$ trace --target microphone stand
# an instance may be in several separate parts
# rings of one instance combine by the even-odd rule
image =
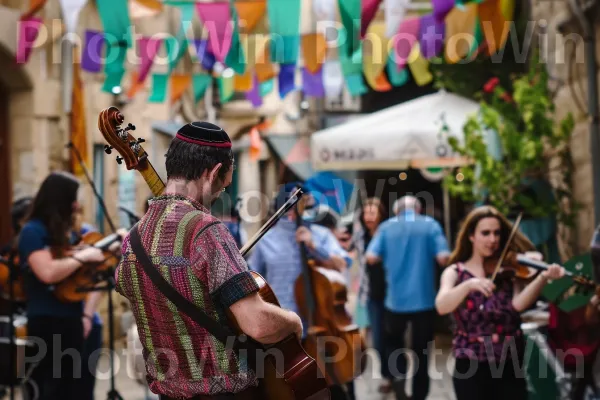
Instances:
[[[110,268],[98,281],[102,280],[106,281],[106,285],[99,287],[95,286],[79,288],[76,291],[81,292],[106,291],[108,294],[108,308],[109,330],[109,344],[110,352],[109,357],[111,373],[111,380],[110,389],[107,395],[107,400],[123,400],[122,396],[118,392],[115,387],[114,350],[114,307],[111,293],[116,285],[114,278],[114,269]],[[108,212],[102,197],[100,196],[94,183],[90,176],[78,150],[71,141],[65,146],[71,149],[76,156],[79,163],[89,183],[93,190],[95,196],[104,212],[104,215],[113,233],[116,233],[116,228]]]
[[[10,394],[10,400],[15,400],[15,391],[14,386],[18,377],[16,373],[15,337],[14,320],[14,314],[15,310],[14,303],[14,283],[16,279],[15,275],[15,271],[14,259],[15,255],[12,249],[9,253],[8,259],[0,258],[0,262],[7,265],[9,269],[9,277],[8,281],[9,287],[9,306],[8,310],[9,314],[9,327],[8,331],[9,339],[9,365],[8,378]]]

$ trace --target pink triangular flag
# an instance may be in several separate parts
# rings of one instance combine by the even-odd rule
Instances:
[[[209,35],[209,51],[215,55],[218,61],[224,62],[231,45],[233,33],[233,28],[230,22],[231,18],[230,6],[228,2],[221,2],[219,3],[196,3],[196,8],[200,18],[208,31]]]
[[[19,32],[18,39],[18,44],[16,56],[16,60],[18,64],[26,63],[31,55],[32,50],[40,29],[43,23],[42,19],[37,17],[31,17],[20,20],[18,23],[18,28]]]
[[[369,25],[375,16],[379,8],[379,6],[382,0],[362,0],[361,3],[362,7],[361,18],[361,39],[363,39],[367,32]]]
[[[162,38],[146,37],[141,37],[137,43],[139,48],[141,60],[141,64],[138,77],[138,82],[144,82],[153,64],[154,59],[162,43]]]
[[[406,65],[414,45],[417,42],[420,29],[420,17],[411,17],[405,19],[400,25],[398,32],[392,39],[393,43],[392,50],[393,52],[391,56],[393,57],[398,71],[402,70]]]

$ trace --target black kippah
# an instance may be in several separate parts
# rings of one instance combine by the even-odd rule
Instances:
[[[228,134],[223,129],[216,125],[206,122],[193,122],[184,126],[177,132],[176,137],[177,138],[187,142],[205,146],[219,147],[224,148],[231,148],[232,144]]]

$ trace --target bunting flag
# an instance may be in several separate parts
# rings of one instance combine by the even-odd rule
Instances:
[[[66,28],[67,33],[74,33],[76,30],[80,12],[86,4],[88,0],[60,0],[59,2],[61,7],[63,18]]]
[[[158,0],[129,0],[129,7],[130,17],[133,19],[140,19],[145,18],[154,17],[159,14],[163,11],[163,3]]]
[[[401,24],[405,17],[406,11],[410,0],[384,0],[384,11],[386,27],[386,37],[391,38],[398,33]]]
[[[467,4],[464,9],[455,8],[447,14],[445,21],[446,27],[445,61],[451,64],[459,62],[468,56],[475,43],[474,33],[476,29],[478,9],[478,4]]]
[[[20,19],[23,20],[28,20],[30,19],[42,9],[45,5],[47,1],[48,0],[30,0],[30,5],[27,11],[22,15]]]
[[[257,108],[263,104],[262,97],[261,88],[261,84],[256,75],[252,76],[252,88],[246,94],[246,99],[250,101],[253,107]]]
[[[363,75],[362,48],[362,42],[356,52],[353,53],[352,57],[348,58],[344,57],[340,54],[340,59],[343,73],[349,93],[353,96],[359,96],[369,91],[364,83]]]
[[[259,130],[256,126],[250,130],[249,135],[250,140],[249,155],[251,161],[257,161],[261,153],[262,147],[262,141]]]
[[[246,92],[251,90],[253,86],[253,75],[250,71],[246,71],[243,75],[236,74],[234,77],[234,90],[237,92]]]
[[[320,33],[314,33],[310,34],[302,35],[302,50],[305,67],[312,73],[316,73],[321,69],[322,65],[325,60],[327,52],[327,44],[324,36]]]
[[[364,38],[367,33],[370,24],[377,12],[380,4],[382,0],[362,0],[361,28],[360,35],[361,39]]]
[[[220,99],[221,104],[225,104],[231,100],[234,94],[234,81],[233,76],[222,76],[218,79],[218,83]]]
[[[213,53],[208,50],[208,40],[204,39],[195,39],[194,42],[195,56],[197,60],[201,63],[203,69],[210,71],[213,69],[215,62],[216,64],[216,59]]]
[[[218,3],[196,3],[196,10],[208,33],[209,43],[209,51],[215,55],[217,60],[224,63],[230,48],[234,30],[231,25],[231,10],[229,2],[222,2]]]
[[[203,98],[207,89],[212,82],[212,78],[209,74],[200,73],[194,75],[193,78],[194,100],[196,104],[201,98]]]
[[[302,89],[304,94],[309,97],[321,98],[325,96],[325,88],[323,82],[323,68],[313,73],[306,67],[302,69]]]
[[[393,50],[392,54],[394,58],[398,71],[402,70],[405,67],[412,50],[417,42],[417,38],[420,30],[420,18],[412,17],[404,20],[400,25],[397,35],[394,36]]]
[[[384,72],[388,59],[388,41],[385,35],[386,26],[384,22],[379,23],[372,23],[369,27],[363,43],[364,48],[363,55],[363,70],[365,78],[370,87],[376,91],[382,92],[391,90],[392,87],[386,77]]]
[[[344,31],[340,38],[339,44],[340,58],[345,57],[351,58],[355,52],[360,48],[360,37],[361,5],[360,0],[338,0],[338,5]]]
[[[433,16],[438,21],[443,21],[448,13],[453,9],[455,4],[455,0],[432,0]]]
[[[96,3],[97,8],[104,28],[104,36],[106,41],[107,49],[105,69],[106,78],[102,90],[106,92],[113,93],[115,88],[120,88],[125,71],[124,63],[126,58],[127,49],[132,46],[132,40],[131,33],[129,29],[131,25],[127,2],[120,0],[104,0]]]
[[[85,103],[84,99],[83,86],[80,74],[80,63],[74,50],[74,61],[72,70],[73,74],[72,105],[70,119],[70,140],[73,145],[78,151],[81,157],[83,164],[87,166],[89,161],[86,125]],[[77,158],[73,157],[72,151],[70,160],[72,173],[77,176],[84,176],[84,171]]]
[[[508,37],[510,25],[506,20],[503,13],[500,0],[487,0],[479,5],[479,17],[488,50],[488,55],[494,54],[503,47]]]
[[[166,96],[168,84],[168,80],[169,76],[168,74],[158,74],[154,73],[153,76],[152,91],[148,99],[148,103],[162,103],[166,100]]]
[[[502,0],[501,3],[501,7],[502,13],[506,21],[512,21],[514,16],[515,6],[515,0]]]
[[[434,57],[441,53],[443,47],[445,30],[445,22],[436,20],[433,14],[421,16],[421,20],[419,33],[421,54],[426,58],[429,59]]]
[[[433,77],[429,70],[429,63],[423,56],[420,50],[420,45],[416,43],[410,55],[408,64],[414,80],[420,86],[424,86],[430,83],[433,79]]]
[[[267,7],[271,36],[271,61],[283,64],[295,64],[297,61],[300,43],[300,34],[299,36],[301,8],[300,7],[300,0],[268,0]]]
[[[323,68],[323,79],[326,98],[331,100],[339,98],[342,94],[344,86],[344,80],[341,62],[337,60],[329,60],[324,63]]]
[[[261,82],[260,87],[260,97],[264,97],[272,92],[274,88],[274,79],[270,79],[264,82]]]
[[[270,53],[271,49],[269,44],[270,42],[268,38],[262,42],[262,51],[260,47],[261,43],[257,41],[257,46],[256,50],[257,57],[255,61],[254,67],[258,80],[262,83],[274,79],[277,75],[275,67],[271,61]]]
[[[27,63],[31,54],[33,48],[43,22],[41,18],[35,17],[29,17],[18,21],[18,43],[16,55],[16,62],[20,64]]]
[[[185,92],[190,86],[192,82],[192,78],[191,75],[185,74],[186,75],[178,74],[172,74],[170,81],[170,99],[171,103],[179,101]]]
[[[132,71],[131,74],[130,80],[131,84],[129,89],[126,94],[128,99],[132,100],[139,91],[140,90],[145,87],[145,85],[144,81],[139,81],[139,75],[138,71]]]
[[[194,3],[174,2],[173,4],[179,8],[181,17],[181,25],[176,37],[169,37],[165,39],[165,43],[167,51],[169,70],[170,74],[186,53],[189,48],[189,43],[185,32],[191,27],[195,8]]]
[[[392,55],[390,55],[388,59],[387,66],[386,71],[387,69],[387,74],[389,81],[393,86],[398,87],[403,85],[408,82],[409,76],[407,68],[403,68],[402,70],[398,71]]]
[[[233,22],[233,30],[231,40],[230,49],[229,49],[225,59],[225,64],[234,70],[236,73],[241,75],[245,73],[246,69],[246,59],[243,46],[241,44],[239,32],[238,22],[238,18],[236,9],[232,5],[231,11]]]
[[[147,37],[143,37],[138,40],[138,46],[140,53],[140,57],[141,61],[138,78],[138,82],[144,82],[149,73],[154,62],[155,57],[159,50],[162,43],[162,38]]]
[[[252,33],[265,14],[266,8],[266,0],[251,0],[245,1],[243,0],[234,2],[239,18],[239,28],[241,33]]]
[[[99,73],[102,69],[102,59],[103,49],[105,42],[103,33],[94,31],[87,30],[85,34],[85,43],[82,54],[81,62],[81,66],[83,70],[94,73]]]
[[[295,89],[295,78],[296,64],[280,64],[279,81],[278,79],[280,98],[284,99],[287,94]]]

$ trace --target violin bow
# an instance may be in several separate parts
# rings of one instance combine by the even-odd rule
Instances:
[[[504,247],[500,257],[498,261],[493,274],[490,281],[494,282],[496,276],[505,258],[513,238],[517,231],[522,217],[522,211],[518,216],[516,221],[511,231],[508,239]]]

